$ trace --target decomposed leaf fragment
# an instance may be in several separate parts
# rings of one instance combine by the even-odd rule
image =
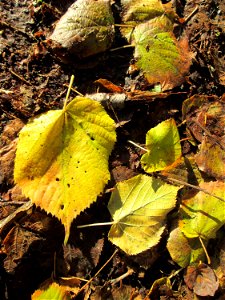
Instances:
[[[115,126],[114,122],[107,114],[102,106],[97,101],[82,97],[77,97],[62,110],[50,111],[41,115],[37,118],[30,121],[20,132],[15,161],[14,178],[15,182],[21,187],[24,194],[31,199],[33,203],[60,219],[65,227],[65,243],[69,236],[70,226],[74,218],[90,205],[103,190],[105,185],[110,177],[108,169],[108,158],[112,150],[116,139]]]

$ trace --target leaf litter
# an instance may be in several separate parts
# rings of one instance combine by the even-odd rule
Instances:
[[[98,215],[99,221],[109,221],[110,217],[106,208],[110,195],[118,188],[117,179],[121,180],[123,185],[131,176],[144,173],[140,161],[145,151],[126,144],[128,139],[140,144],[143,149],[148,149],[144,144],[145,134],[163,121],[174,118],[180,134],[179,142],[183,156],[150,175],[153,182],[159,175],[164,185],[176,171],[177,186],[170,185],[180,190],[175,205],[169,215],[163,219],[166,226],[158,244],[137,255],[130,256],[122,251],[93,279],[82,290],[82,297],[88,298],[92,292],[88,287],[102,286],[108,281],[108,293],[112,285],[111,277],[120,280],[122,289],[117,289],[116,297],[122,296],[124,283],[128,284],[128,297],[148,297],[148,289],[154,280],[167,274],[164,283],[174,274],[174,282],[178,287],[178,294],[173,290],[175,286],[159,284],[152,289],[151,297],[160,298],[165,296],[179,299],[186,288],[186,294],[190,296],[216,293],[220,295],[223,284],[220,274],[216,271],[220,286],[215,276],[200,278],[204,268],[199,262],[204,259],[202,243],[198,237],[185,237],[181,225],[174,230],[171,224],[181,219],[181,209],[189,199],[194,198],[203,211],[207,210],[205,203],[195,199],[207,199],[213,202],[222,201],[215,197],[218,193],[220,199],[224,198],[222,192],[209,189],[210,196],[205,194],[209,184],[216,184],[224,179],[223,158],[223,119],[223,83],[222,60],[224,55],[222,46],[223,29],[217,21],[222,20],[223,10],[217,14],[222,4],[218,2],[218,7],[210,6],[211,1],[207,0],[196,10],[190,0],[176,8],[180,15],[183,11],[185,16],[191,15],[190,9],[195,12],[187,23],[182,24],[183,37],[178,32],[179,18],[169,5],[164,5],[159,1],[148,1],[147,11],[142,12],[144,1],[120,1],[105,2],[108,16],[113,16],[110,22],[101,26],[99,32],[103,34],[107,45],[99,43],[100,49],[96,46],[92,49],[87,45],[91,38],[87,32],[84,52],[75,53],[74,61],[76,66],[80,57],[100,63],[102,70],[97,67],[94,72],[76,70],[77,89],[83,93],[96,94],[96,87],[93,83],[99,78],[111,81],[114,85],[107,97],[113,97],[114,89],[124,92],[127,100],[119,107],[114,108],[114,112],[106,102],[106,111],[118,122],[117,135],[117,144],[109,163],[109,172],[114,166],[118,173],[113,182],[109,182],[107,193],[102,195],[100,200],[76,217],[75,224],[84,224],[89,212]],[[53,30],[49,26],[59,15],[53,16],[58,8],[63,14],[73,1],[68,1],[65,6],[57,1],[55,9],[43,2],[33,2],[30,8],[33,24],[28,22],[27,15],[21,14],[15,18],[15,27],[7,25],[12,21],[4,22],[3,29],[1,51],[3,62],[3,74],[8,81],[1,81],[1,129],[15,116],[24,119],[54,109],[61,109],[63,96],[62,86],[68,81],[73,65],[65,66],[55,60],[45,47],[47,43],[41,41]],[[22,285],[23,299],[28,299],[33,290],[53,272],[53,254],[55,251],[54,266],[54,276],[59,274],[70,275],[72,268],[63,267],[64,258],[60,258],[60,246],[63,240],[63,230],[54,218],[47,216],[53,223],[42,223],[45,230],[39,231],[39,220],[31,218],[36,211],[30,212],[25,219],[30,220],[28,228],[23,221],[25,215],[15,214],[7,225],[7,219],[0,221],[4,226],[1,236],[3,243],[10,253],[1,248],[1,258],[4,262],[3,267],[7,274],[7,280],[3,275],[3,280],[6,285],[9,299],[17,299]],[[199,211],[190,215],[199,222],[189,224],[188,234],[200,231],[202,241],[209,257],[214,261],[216,254],[210,250],[214,246],[218,249],[224,236],[222,228],[218,224],[223,224],[223,217],[219,214],[217,226],[210,221],[205,231],[198,224],[204,220]],[[10,216],[14,199],[20,199],[13,188],[12,167],[9,163],[8,176],[4,170],[2,185],[1,216]],[[100,245],[95,266],[99,271],[116,246],[107,241],[107,226],[100,236],[106,238],[94,241],[92,251]],[[134,48],[134,60],[130,61],[133,52],[124,49],[106,52],[106,65],[100,60],[105,58],[105,53],[96,58],[96,53],[115,46],[121,47],[121,38],[113,20],[127,26],[128,36],[127,43]],[[192,285],[187,288],[180,275],[175,264],[170,265],[171,259],[183,267],[193,264],[197,271],[196,288]],[[79,253],[79,262],[81,267],[83,257],[89,255],[81,244],[76,244],[76,235],[85,243],[84,235],[87,230],[95,237],[94,230],[86,228],[77,230],[76,226],[72,226],[70,243]],[[195,92],[200,104],[188,108],[187,114],[183,105],[183,124],[181,124],[181,107],[183,100],[192,98]],[[21,7],[13,5],[2,13],[6,21],[26,7],[24,2]],[[142,268],[146,253],[151,257],[154,248],[157,252],[158,261]],[[43,49],[37,55],[28,53],[30,46],[29,41],[34,41],[33,36],[35,30],[35,38],[40,37],[34,50]],[[90,278],[91,266],[85,270],[85,261],[82,275],[86,280]],[[185,257],[176,252],[176,242],[184,247]],[[26,34],[16,28],[18,18],[26,30]],[[20,226],[33,232],[29,235],[25,230],[14,227],[13,219]],[[127,276],[127,267],[132,264],[136,271]],[[166,254],[164,261],[165,245],[169,236],[168,246],[171,256]],[[163,54],[158,60],[151,58],[155,51]],[[37,263],[27,268],[27,256]],[[12,72],[8,68],[11,62],[12,48],[14,65]],[[124,114],[129,114],[129,122],[122,123]],[[156,33],[141,40],[149,30]],[[192,165],[199,170],[188,168],[188,160],[193,161]],[[76,43],[82,36],[78,30],[75,37]],[[88,27],[82,15],[82,29]],[[180,176],[189,186],[178,183]],[[80,1],[75,1],[80,7],[85,13],[85,9]],[[207,216],[213,220],[214,212],[209,211]],[[191,69],[189,69],[193,52],[195,56]],[[150,69],[155,61],[160,68]],[[177,86],[172,93],[162,92]],[[169,62],[164,54],[164,48],[169,54]],[[24,279],[21,283],[20,270],[23,270]],[[36,275],[37,265],[41,267],[41,272]],[[173,66],[175,73],[166,73]],[[39,215],[41,220],[45,214],[43,210]],[[130,284],[137,286],[133,293]],[[208,238],[208,234],[214,236],[214,241]],[[121,26],[121,34],[125,30],[126,26]],[[8,210],[4,210],[5,205],[12,207]],[[52,259],[45,259],[47,252]],[[6,8],[7,4],[3,1],[1,6]],[[159,93],[148,89],[154,87]],[[78,273],[78,264],[73,270]],[[136,41],[133,33],[142,31],[136,35]],[[98,89],[104,92],[104,85]],[[173,55],[178,53],[178,61]],[[144,59],[147,63],[147,69],[143,63]],[[130,74],[126,73],[130,64]],[[54,221],[58,227],[54,231]],[[175,51],[170,51],[169,44]],[[21,247],[21,254],[16,250]],[[211,270],[216,270],[212,263]],[[9,45],[12,40],[17,43]],[[135,104],[130,102],[139,99]],[[7,263],[12,265],[11,271]],[[156,273],[160,269],[164,273]],[[71,50],[70,46],[64,50]],[[180,76],[175,75],[181,71]],[[98,36],[98,30],[94,33]],[[175,250],[171,250],[171,244]],[[141,56],[142,50],[145,55]],[[190,73],[187,78],[188,69]]]

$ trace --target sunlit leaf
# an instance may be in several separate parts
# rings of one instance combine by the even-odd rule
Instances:
[[[172,31],[173,25],[169,18],[163,15],[144,23],[142,23],[136,26],[133,33],[133,43],[135,47],[134,57],[136,61],[135,66],[141,70],[149,83],[153,85],[154,84],[160,83],[162,87],[162,90],[170,89],[181,84],[184,80],[185,75],[188,73],[191,62],[191,55],[188,49],[187,40],[184,39],[178,42],[175,37]]]
[[[110,47],[113,41],[114,35],[114,21],[109,0],[99,0],[95,1],[91,0],[78,0],[72,4],[68,10],[58,22],[54,31],[50,38],[52,40],[58,42],[61,46],[79,57],[86,57],[104,51]]]
[[[16,155],[14,175],[15,182],[21,187],[24,194],[31,199],[33,203],[60,219],[64,225],[66,234],[65,241],[67,241],[72,220],[82,211],[90,205],[103,190],[105,185],[110,177],[108,169],[108,158],[112,150],[116,137],[114,121],[109,117],[101,105],[93,100],[82,97],[77,97],[63,110],[50,111],[31,121],[20,132]]]
[[[148,152],[143,155],[141,159],[141,163],[143,168],[146,172],[152,172],[159,171],[164,169],[172,164],[181,157],[181,148],[179,135],[174,119],[169,119],[163,122],[162,122],[155,127],[149,130],[146,135],[146,145]]]
[[[32,296],[31,300],[68,300],[72,299],[72,297],[70,293],[70,288],[66,286],[61,286],[59,285],[55,282],[53,282],[53,283],[46,288],[47,289],[40,290],[36,290]]]
[[[216,178],[221,180],[225,180],[225,135],[223,140],[218,138],[216,141],[212,138],[205,136],[204,135],[202,142],[199,153],[196,156],[196,162],[200,170]]]
[[[109,233],[109,240],[113,243],[118,246],[129,255],[137,254],[154,246],[158,243],[165,228],[165,221],[167,213],[173,209],[176,203],[176,195],[179,188],[165,183],[158,179],[144,175],[138,175],[128,180],[118,183],[111,196],[108,207],[114,221]]]
[[[204,261],[205,257],[205,253],[203,248],[198,238],[189,239],[182,233],[180,228],[176,226],[176,227],[171,230],[167,245],[167,248],[174,262],[176,262],[179,266],[183,267],[187,267],[189,264],[201,261]]]
[[[191,238],[199,237],[203,239],[207,240],[211,238],[215,238],[215,235],[219,228],[225,224],[225,182],[210,182],[200,183],[200,188],[204,189],[213,194],[224,199],[224,201],[218,199],[201,191],[197,193],[194,197],[187,199],[183,200],[180,209],[181,217],[180,224],[182,232],[184,233],[186,237]]]

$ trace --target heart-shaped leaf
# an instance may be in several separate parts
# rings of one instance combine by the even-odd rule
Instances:
[[[76,97],[73,101],[66,106],[63,110],[50,111],[31,121],[20,132],[16,155],[14,175],[15,182],[21,187],[24,194],[31,199],[33,203],[60,219],[64,225],[66,234],[65,243],[69,236],[71,221],[82,211],[90,205],[103,190],[105,185],[110,177],[108,169],[108,158],[113,148],[116,137],[114,121],[109,117],[102,106],[97,101],[82,97]]]
[[[175,207],[177,192],[180,188],[168,184],[158,179],[144,175],[138,175],[128,180],[118,183],[111,196],[108,207],[114,221],[109,233],[109,240],[113,243],[118,246],[129,255],[137,254],[154,246],[158,243],[165,228],[165,222],[167,213]]]

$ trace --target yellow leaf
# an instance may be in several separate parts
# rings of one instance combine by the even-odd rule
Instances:
[[[114,222],[109,233],[109,240],[113,243],[118,246],[129,255],[134,255],[146,250],[156,245],[159,241],[165,227],[165,221],[167,213],[175,207],[176,201],[176,195],[179,188],[165,183],[158,179],[144,175],[138,175],[128,180],[118,183],[115,190],[113,192],[108,205],[108,208],[113,218]]]
[[[146,145],[148,152],[143,155],[141,159],[141,163],[143,168],[146,172],[151,172],[160,171],[173,164],[177,160],[181,157],[181,148],[179,134],[174,119],[169,119],[163,122],[162,122],[155,127],[149,130],[146,135]]]
[[[31,121],[20,132],[15,161],[14,178],[15,182],[21,187],[24,194],[31,199],[33,203],[60,219],[65,227],[65,242],[67,242],[69,236],[70,226],[74,218],[90,205],[103,190],[105,185],[110,177],[108,169],[108,158],[113,148],[116,137],[114,121],[109,117],[101,105],[95,101],[84,97],[76,97],[72,102],[67,105],[65,109],[56,111],[50,111]]]

